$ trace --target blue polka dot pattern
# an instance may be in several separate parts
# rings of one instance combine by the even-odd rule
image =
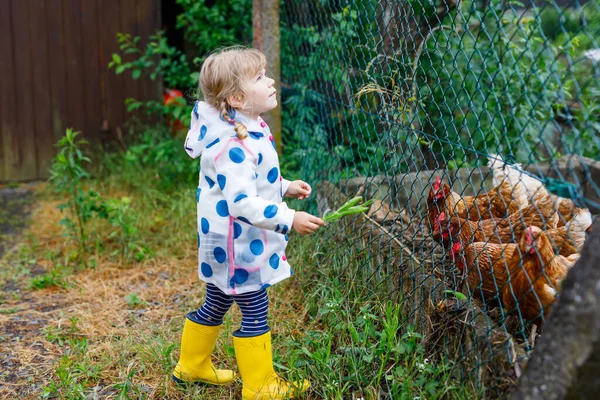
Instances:
[[[220,174],[218,174],[217,177],[217,181],[219,186],[221,190],[224,190],[226,183],[226,178],[224,175]]]
[[[263,156],[262,153],[259,153],[258,156],[258,165],[260,165],[261,164],[263,160]]]
[[[197,236],[198,249],[199,247],[200,249],[200,235],[198,231]]]
[[[279,263],[280,259],[278,255],[279,254],[274,254],[270,257],[269,262],[269,266],[270,264],[271,268],[276,269],[279,267]]]
[[[260,289],[260,290],[264,290],[270,287],[271,285],[267,283],[268,284],[263,284]]]
[[[254,139],[259,140],[262,136],[263,138],[264,134],[260,132],[255,132],[251,131],[247,133],[250,134],[248,135]]]
[[[196,102],[194,107],[193,110],[194,116],[197,118],[195,119],[199,119],[198,108],[199,103],[197,102]]]
[[[291,277],[294,273],[291,267],[290,268],[290,275]]]
[[[231,161],[238,164],[243,162],[244,161],[246,156],[242,149],[236,147],[229,150],[229,157]]]
[[[267,218],[273,218],[277,213],[278,209],[277,205],[275,205],[273,204],[266,207],[264,211],[264,216]]]
[[[282,234],[287,234],[288,230],[289,229],[287,225],[284,225],[281,231]]]
[[[204,125],[202,125],[200,129],[200,132],[198,137],[198,141],[203,140],[206,135],[207,131],[207,127]]]
[[[258,175],[259,177],[258,173],[255,173],[255,179],[258,179]]]
[[[289,237],[286,233],[284,237],[287,242],[289,239]]]
[[[237,239],[242,233],[242,228],[240,224],[236,223],[233,224],[233,229],[234,239]]]
[[[253,240],[250,244],[250,250],[253,254],[257,256],[262,254],[264,251],[264,245],[262,241],[258,239],[257,240]]]
[[[252,239],[259,238],[260,235],[261,237],[261,230],[253,226],[249,228],[247,234],[248,238]]]
[[[241,216],[240,215],[237,219],[248,224],[252,225],[252,223],[247,219]]]
[[[201,265],[201,270],[202,274],[206,277],[210,277],[213,275],[213,271],[210,265],[206,263],[203,262]]]
[[[213,188],[215,184],[214,180],[213,180],[207,176],[205,176],[205,180],[206,180],[208,184],[211,189]]]
[[[234,199],[234,203],[239,201],[243,199],[249,197],[245,194],[240,194]]]
[[[276,147],[276,145],[274,141],[271,141],[271,143],[274,149],[277,150]]]
[[[247,249],[243,250],[242,255],[242,260],[247,263],[251,263],[254,262],[255,258],[256,258],[254,254],[253,255],[251,251],[248,247]]]
[[[219,138],[218,138],[213,141],[214,142],[209,143],[206,147],[207,149],[212,147],[221,141],[220,140]]]
[[[207,234],[209,232],[210,226],[209,222],[206,218],[202,218],[201,221],[201,226],[202,232],[203,234]]]
[[[198,203],[200,198],[201,190],[199,187],[196,192],[196,202]]]
[[[272,184],[276,182],[279,176],[279,172],[278,168],[274,167],[268,172],[267,176],[267,180]]]
[[[224,217],[225,217],[229,216],[229,212],[228,207],[226,200],[222,200],[218,202],[216,206],[216,211],[219,216]]]
[[[226,253],[224,249],[220,247],[216,247],[213,252],[215,258],[217,262],[222,263],[226,260]]]
[[[234,277],[233,275],[232,281],[236,283],[237,284],[242,284],[248,280],[248,278],[249,274],[247,270],[243,269],[236,269],[234,272]]]

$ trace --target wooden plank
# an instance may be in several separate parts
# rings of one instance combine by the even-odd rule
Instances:
[[[37,149],[37,177],[44,179],[49,178],[49,166],[55,153],[54,146],[54,139],[52,133],[52,120],[50,90],[49,67],[48,40],[46,16],[49,9],[46,4],[46,0],[31,0],[30,19],[29,27],[31,32],[30,45],[32,57],[33,81],[33,101],[30,105],[35,116],[35,141]]]
[[[48,64],[50,103],[50,112],[52,117],[51,128],[52,143],[56,144],[64,134],[67,127],[67,88],[66,81],[67,77],[66,73],[65,38],[63,34],[63,11],[62,2],[58,2],[52,7],[46,7],[47,29]],[[58,150],[52,145],[54,154]]]
[[[83,131],[85,126],[84,87],[87,83],[85,77],[82,60],[82,50],[83,42],[81,39],[81,13],[80,0],[63,0],[63,32],[64,32],[66,84],[67,101],[66,106],[67,114],[66,116],[67,126],[73,128],[78,131]]]
[[[120,0],[120,11],[119,15],[120,19],[119,32],[126,34],[131,34],[132,38],[138,35],[136,8],[136,0]],[[124,75],[124,89],[123,96],[120,102],[125,109],[124,103],[125,99],[130,98],[140,99],[140,90],[139,79],[132,78],[131,71],[127,71]],[[132,61],[136,58],[131,55],[122,55],[124,61]],[[124,118],[121,122],[122,126],[130,116],[124,109]]]
[[[156,31],[154,15],[154,0],[136,0],[136,7],[138,31],[138,35],[142,38],[141,45],[145,47],[148,42],[148,38]],[[147,75],[147,74],[140,78],[139,99],[143,101],[147,101],[152,99],[156,99],[153,92],[153,86],[157,84],[151,80]]]
[[[11,146],[9,139],[12,131],[17,130],[17,126],[14,98],[15,92],[12,22],[12,8],[10,3],[8,3],[6,9],[0,12],[0,26],[2,30],[0,37],[0,52],[3,56],[0,59],[0,88],[0,182],[12,179],[14,175],[13,160],[13,156]]]
[[[161,7],[162,5],[160,0],[139,0],[137,1],[143,5],[138,5],[138,22],[143,45],[145,46],[148,41],[149,36],[154,35],[158,30],[162,29],[161,22]],[[162,100],[162,81],[160,80],[152,81],[148,76],[142,81],[145,83],[142,92],[145,100]],[[158,62],[160,58],[156,57],[156,62]]]
[[[100,69],[99,44],[98,9],[95,1],[81,0],[81,26],[83,45],[82,57],[82,65],[85,72],[86,83],[84,86],[84,103],[86,119],[85,124],[86,137],[95,142],[100,141],[100,132],[103,119],[101,105],[100,82]]]
[[[114,73],[108,70],[108,61],[106,57],[105,40],[106,33],[106,28],[103,22],[104,20],[104,14],[103,10],[106,4],[110,4],[108,0],[97,0],[96,2],[98,13],[97,18],[99,31],[98,42],[99,73],[100,93],[100,101],[102,124],[101,140],[105,140],[104,136],[108,134],[109,124],[108,95],[107,81],[108,81],[107,75]]]
[[[162,29],[162,0],[151,0],[153,9],[154,25],[153,31],[155,32]],[[162,80],[156,82],[156,86],[152,86],[152,98],[161,99],[163,92],[163,84]]]
[[[108,64],[112,58],[112,54],[118,52],[117,33],[119,29],[118,14],[120,13],[119,0],[98,0],[100,36],[100,69],[103,86],[101,87],[103,119],[108,134],[115,134],[115,128],[121,124],[124,118],[123,93],[124,80],[122,75],[116,75],[113,69],[108,69]]]
[[[12,20],[15,75],[14,81],[16,86],[12,99],[7,99],[16,103],[16,113],[18,120],[17,128],[9,132],[8,136],[11,141],[11,150],[17,159],[13,158],[14,173],[13,178],[17,180],[33,180],[37,178],[35,127],[36,114],[34,110],[35,106],[33,95],[33,82],[32,65],[34,61],[32,58],[30,44],[32,40],[29,22],[30,0],[12,0],[13,22]]]

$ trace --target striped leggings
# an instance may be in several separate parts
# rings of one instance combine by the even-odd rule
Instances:
[[[247,337],[258,336],[269,331],[270,329],[267,323],[268,307],[268,296],[265,289],[253,292],[236,295],[228,295],[224,293],[213,284],[207,283],[206,298],[204,304],[195,313],[191,313],[187,316],[193,321],[205,325],[219,325],[223,323],[223,318],[235,300],[241,311],[242,315],[242,320],[240,329],[233,334],[236,336],[242,336]]]

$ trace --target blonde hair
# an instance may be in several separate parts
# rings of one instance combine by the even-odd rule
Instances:
[[[258,50],[239,46],[235,46],[219,50],[211,54],[202,65],[199,78],[199,89],[203,94],[205,102],[220,110],[223,119],[232,124],[239,139],[245,139],[248,135],[247,127],[243,124],[232,119],[229,114],[232,108],[227,102],[227,98],[234,95],[243,95],[245,91],[245,81],[266,68],[266,56]]]

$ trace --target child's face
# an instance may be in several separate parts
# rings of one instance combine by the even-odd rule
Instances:
[[[264,69],[246,81],[246,88],[243,105],[240,108],[243,113],[253,118],[257,118],[260,115],[277,107],[278,103],[277,101],[276,90],[274,87],[274,80],[265,75],[266,71]]]

